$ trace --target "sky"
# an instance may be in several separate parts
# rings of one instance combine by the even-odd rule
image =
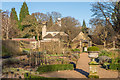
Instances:
[[[30,13],[38,12],[45,13],[54,11],[58,12],[62,14],[62,17],[66,17],[69,16],[73,17],[78,20],[81,24],[81,26],[84,19],[88,28],[89,26],[90,28],[89,21],[92,17],[91,16],[93,13],[89,10],[93,7],[91,7],[92,2],[26,2],[29,9],[29,13],[32,14]],[[19,16],[21,5],[22,7],[23,2],[2,2],[2,10],[6,10],[11,11],[11,8],[15,8],[16,11],[18,16]]]

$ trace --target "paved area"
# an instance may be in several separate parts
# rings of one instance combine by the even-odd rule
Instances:
[[[80,56],[80,58],[77,63],[76,68],[77,69],[73,70],[59,71],[53,72],[41,74],[40,76],[49,77],[65,78],[87,78],[87,77],[89,74],[89,67],[88,62],[90,62],[90,58],[89,60],[88,55],[87,53],[81,53]],[[117,78],[118,76],[118,72],[116,71],[106,70],[102,68],[101,68],[100,64],[98,67],[98,73],[100,78]]]

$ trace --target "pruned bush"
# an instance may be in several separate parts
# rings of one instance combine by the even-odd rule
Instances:
[[[86,50],[91,51],[99,51],[99,48],[95,46],[91,46],[93,47],[90,47]]]
[[[34,79],[47,80],[66,80],[68,79],[62,78],[48,78],[40,76],[32,75],[29,73],[25,73],[24,76],[24,78],[31,78],[31,80]]]
[[[74,48],[76,49],[72,49],[72,51],[80,51],[80,49]]]
[[[53,71],[64,70],[73,70],[74,69],[73,64],[57,64],[55,65],[47,65],[39,66],[37,70],[39,73],[49,72]]]
[[[99,78],[99,76],[97,75],[89,75],[88,78]]]

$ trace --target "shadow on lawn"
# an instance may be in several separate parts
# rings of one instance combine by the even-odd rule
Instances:
[[[84,75],[88,78],[89,73],[81,69],[73,69],[76,71]]]

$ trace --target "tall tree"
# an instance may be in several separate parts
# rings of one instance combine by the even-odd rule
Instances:
[[[83,20],[82,28],[82,32],[87,34],[88,33],[88,29],[86,25],[85,20]]]
[[[115,2],[114,4],[114,8],[113,11],[115,12],[112,13],[112,17],[111,17],[113,24],[113,28],[119,35],[120,33],[120,0],[119,2]]]
[[[67,46],[71,47],[70,46],[70,45],[74,37],[76,37],[76,36],[80,31],[79,27],[78,26],[80,25],[79,21],[72,17],[65,17],[61,19],[62,27],[61,25],[61,30],[68,34],[69,35],[68,38]]]
[[[24,29],[25,26],[21,26],[20,24],[27,15],[29,15],[28,7],[27,6],[26,2],[23,2],[23,4],[21,8],[19,16],[20,20],[18,21],[20,21],[19,26],[21,30]]]
[[[83,21],[83,23],[82,27],[86,28],[86,24],[84,19]]]
[[[14,20],[18,21],[17,12],[16,14],[15,8],[12,8],[11,11],[10,18]]]
[[[25,26],[26,26],[21,34],[23,37],[30,37],[37,36],[37,40],[40,40],[41,32],[41,25],[37,20],[34,15],[34,14],[30,15],[27,15],[26,18],[24,18],[21,24]]]
[[[57,23],[56,22],[59,17],[60,19],[62,15],[61,14],[61,13],[53,11],[54,12],[49,13],[49,11],[47,14],[49,18],[51,15],[53,22],[53,23]]]
[[[9,11],[3,11],[2,14],[2,39],[9,39],[10,32],[12,29],[11,24],[10,26],[10,22],[9,13],[10,15]]]
[[[18,28],[18,19],[17,14],[14,7],[13,9],[12,7],[10,15],[10,22],[12,29],[11,33],[10,31],[11,35],[10,37],[12,38],[15,37],[19,37],[19,32],[20,32]]]
[[[50,27],[53,25],[53,20],[51,15],[50,18],[48,22],[47,26]]]
[[[109,35],[106,36],[108,37],[106,38],[110,37],[108,38],[113,38],[115,35],[114,36],[115,32],[113,28],[112,19],[111,21],[111,16],[114,11],[112,10],[114,9],[113,4],[112,2],[97,2],[92,4],[92,9],[91,10],[93,13],[92,17],[94,17],[90,20],[90,24],[93,24],[91,25],[96,26],[100,24],[101,25],[105,27],[106,28],[104,28],[107,33],[108,34],[109,32]],[[111,40],[113,39],[108,39]]]

